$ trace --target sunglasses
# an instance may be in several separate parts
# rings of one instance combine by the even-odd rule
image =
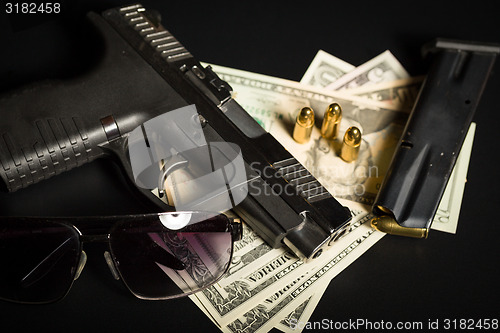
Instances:
[[[154,300],[161,300],[185,296],[201,290],[217,282],[228,270],[232,257],[234,241],[241,239],[242,228],[240,222],[224,215],[202,212],[172,212],[168,213],[122,216],[61,218],[21,217],[0,217],[0,299],[13,302],[38,304],[56,302],[64,297],[80,274],[86,262],[86,255],[83,249],[83,243],[107,242],[109,247],[104,256],[115,278],[121,279],[132,294],[141,299]]]

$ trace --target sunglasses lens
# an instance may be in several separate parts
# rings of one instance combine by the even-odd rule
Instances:
[[[5,218],[0,224],[0,298],[5,300],[26,303],[46,303],[55,301],[63,297],[71,287],[81,252],[78,232],[73,228],[63,224],[43,221],[39,219],[13,218]]]
[[[147,216],[140,222],[125,222],[117,224],[110,235],[110,245],[114,260],[123,280],[128,287],[137,297],[145,299],[164,299],[176,297],[198,291],[209,286],[218,280],[226,271],[230,263],[232,251],[232,239],[229,220],[225,215],[207,215],[203,213],[197,213],[179,212],[162,214],[158,216]]]

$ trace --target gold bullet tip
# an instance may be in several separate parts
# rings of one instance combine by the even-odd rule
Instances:
[[[325,112],[321,128],[321,135],[327,139],[331,139],[335,140],[337,138],[339,127],[340,122],[342,117],[342,113],[340,105],[336,103],[331,103],[328,107]]]
[[[307,142],[310,138],[313,129],[314,123],[314,112],[312,108],[308,107],[303,107],[300,111],[297,117],[292,136],[295,141],[302,144]]]
[[[306,107],[302,108],[297,118],[297,122],[304,126],[309,126],[313,124],[314,124],[314,111],[309,107]]]
[[[331,103],[327,111],[329,113],[335,118],[337,118],[341,116],[342,112],[342,110],[339,104],[335,103]]]
[[[361,141],[361,134],[360,130],[356,127],[353,126],[348,129],[345,134],[344,141],[347,144],[351,146],[356,146],[360,145]]]

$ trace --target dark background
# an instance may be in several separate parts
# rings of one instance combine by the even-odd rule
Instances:
[[[162,15],[163,24],[198,60],[298,81],[302,76],[318,50],[322,49],[356,66],[389,49],[412,75],[426,74],[427,68],[420,56],[420,46],[434,37],[442,37],[500,43],[500,23],[495,11],[495,2],[411,1],[361,3],[348,1],[311,2],[236,2],[228,3],[177,1],[141,1],[145,8],[157,8]],[[477,126],[457,235],[432,231],[427,241],[387,236],[332,281],[310,321],[332,320],[341,321],[364,319],[375,321],[423,321],[442,319],[499,319],[500,271],[498,262],[500,229],[497,209],[500,205],[498,190],[498,96],[500,85],[500,64],[496,64],[474,118]],[[5,332],[50,329],[54,331],[196,331],[215,332],[219,331],[189,299],[153,302],[137,300],[111,277],[102,256],[103,249],[88,247],[88,265],[65,299],[55,304],[40,306],[18,305],[0,301],[0,329]],[[6,91],[33,81],[73,76],[91,65],[93,52],[81,26],[84,15],[89,10],[99,11],[127,3],[118,1],[62,1],[61,15],[5,14],[5,0],[0,10],[0,91]],[[15,193],[0,193],[0,215],[86,215],[140,213],[145,209],[136,202],[115,165],[102,159]]]

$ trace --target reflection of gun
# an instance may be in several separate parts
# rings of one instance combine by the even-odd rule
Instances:
[[[112,155],[119,158],[128,174],[133,178],[131,165],[127,154],[129,133],[148,120],[174,109],[194,104],[200,115],[204,137],[210,142],[225,141],[240,146],[249,180],[248,195],[235,209],[272,247],[278,247],[285,243],[300,257],[309,259],[318,256],[324,247],[340,236],[349,225],[350,213],[343,207],[269,134],[262,129],[231,97],[231,88],[208,67],[204,69],[177,40],[161,26],[157,17],[138,5],[105,11],[102,16],[90,12],[88,19],[97,32],[104,51],[101,61],[87,74],[62,82],[50,82],[2,96],[0,100],[2,119],[0,126],[0,175],[8,191],[14,191],[101,157]],[[169,208],[148,190],[140,190],[164,209]]]

